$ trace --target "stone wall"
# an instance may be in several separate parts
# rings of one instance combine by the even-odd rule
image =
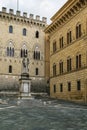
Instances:
[[[87,85],[86,81],[87,77],[87,1],[83,0],[84,1],[78,1],[72,0],[74,1],[67,1],[67,2],[52,18],[53,21],[51,25],[48,26],[45,30],[46,33],[49,33],[50,41],[50,96],[56,98],[66,99],[71,100],[81,100],[86,101],[87,97]],[[81,64],[80,68],[76,69],[76,56],[79,56],[77,55],[81,55]],[[76,26],[80,24],[81,26],[81,36],[78,38],[76,38]],[[71,63],[72,69],[69,71],[67,71],[67,59],[70,58],[71,58]],[[72,39],[71,43],[68,44],[67,41],[67,34],[70,30],[71,32],[71,39]],[[60,70],[59,63],[62,62],[63,62],[63,71],[60,75]],[[77,90],[77,81],[80,81],[81,85],[80,83],[81,90]],[[57,74],[53,75],[53,67],[54,63],[56,66],[56,73]],[[64,46],[60,47],[60,38],[63,37],[63,45]],[[54,40],[56,43],[56,49],[53,53],[53,46]],[[71,84],[71,89],[69,92],[68,87],[68,82],[72,83]],[[63,88],[62,92],[60,91],[60,87],[61,83]],[[55,86],[55,91],[54,89]]]
[[[21,56],[20,56],[22,48],[27,49],[28,53],[29,61],[29,75],[31,79],[36,78],[38,79],[37,82],[39,82],[39,77],[40,78],[44,78],[45,80],[45,35],[44,30],[47,24],[47,20],[44,16],[41,20],[40,18],[41,17],[37,15],[34,19],[34,15],[30,13],[29,17],[25,11],[22,16],[20,11],[15,12],[17,13],[15,14],[13,9],[9,9],[9,13],[5,7],[3,7],[1,12],[0,13],[0,88],[13,88],[17,86],[18,87],[19,85],[18,80],[21,74],[22,60]],[[7,53],[7,47],[11,47],[14,48],[14,56],[8,56]],[[40,59],[34,59],[34,53],[35,49],[38,49],[40,52]],[[9,26],[12,26],[13,30],[13,31],[11,34],[9,31]],[[39,37],[37,39],[36,36],[36,31],[40,32],[39,33]],[[23,29],[26,29],[26,36],[23,35]],[[12,71],[10,74],[9,70],[9,66],[12,66]],[[38,68],[38,75],[36,75],[36,68]]]

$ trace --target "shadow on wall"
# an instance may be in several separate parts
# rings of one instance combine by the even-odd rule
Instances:
[[[42,80],[32,80],[31,83],[31,92],[38,92],[36,93],[40,92],[47,93],[49,94],[49,91],[47,81],[44,79],[40,79]]]
[[[2,84],[0,84],[0,91],[5,91],[18,92],[19,90],[19,85],[20,87],[19,82],[6,82]]]
[[[49,84],[46,79],[40,79],[42,80],[36,79],[35,80],[31,80],[31,92],[32,92],[36,93],[34,92],[39,93],[48,93],[49,95]],[[20,87],[19,81],[17,80],[12,80],[14,79],[9,80],[3,79],[3,81],[0,80],[0,91],[16,92],[18,92]]]

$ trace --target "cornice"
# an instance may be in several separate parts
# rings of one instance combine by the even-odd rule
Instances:
[[[51,17],[52,22],[59,17],[65,12],[66,12],[69,7],[78,0],[69,0],[56,12],[52,18]]]
[[[45,29],[45,33],[47,33],[51,34],[56,30],[61,27],[74,17],[74,16],[78,14],[78,12],[79,12],[84,8],[87,6],[87,0],[71,0],[73,1],[69,0],[68,0],[66,4],[51,18],[53,18],[53,22]]]

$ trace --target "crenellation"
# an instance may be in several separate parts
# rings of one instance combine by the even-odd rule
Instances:
[[[30,19],[34,19],[34,15],[32,14],[30,14],[29,17]]]
[[[2,12],[5,13],[6,13],[7,8],[6,7],[2,7]]]
[[[9,9],[9,14],[14,14],[14,10],[13,9]]]
[[[18,9],[16,12],[17,17],[18,15],[19,17],[21,13]]]
[[[37,14],[35,18],[34,19],[34,14],[29,14],[29,18],[27,15],[27,12],[23,12],[23,15],[21,15],[21,11],[17,10],[16,13],[17,14],[14,14],[14,10],[13,9],[9,9],[9,12],[7,12],[7,8],[3,7],[2,6],[2,11],[0,12],[0,16],[3,20],[4,18],[7,19],[16,21],[20,22],[19,21],[26,24],[26,23],[30,24],[29,23],[36,25],[37,25],[41,26],[39,25],[43,23],[44,24],[48,23],[47,22],[47,18],[46,17],[42,17],[42,20],[40,20],[40,16],[38,15]],[[4,17],[3,18],[3,16],[4,16]],[[42,26],[43,26],[43,25],[42,24]]]
[[[23,17],[26,17],[27,19],[27,13],[25,12],[23,12]]]
[[[38,20],[40,20],[40,16],[38,15],[36,15],[36,20],[40,21]]]
[[[42,21],[46,23],[47,23],[47,18],[46,17],[42,17]]]

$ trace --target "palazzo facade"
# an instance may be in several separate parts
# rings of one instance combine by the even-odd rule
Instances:
[[[32,80],[32,84],[34,87],[35,85],[34,90],[39,89],[36,87],[40,86],[38,87],[42,86],[42,87],[46,85],[45,82],[46,81],[45,67],[46,62],[45,57],[45,34],[43,30],[44,30],[47,25],[47,19],[46,17],[42,17],[42,19],[40,19],[40,16],[36,15],[34,19],[34,15],[32,14],[28,15],[25,11],[22,16],[20,11],[16,11],[16,14],[15,14],[13,9],[9,9],[9,11],[7,11],[7,8],[3,7],[2,6],[2,10],[0,13],[0,89],[6,89],[6,88],[10,89],[10,87],[17,88],[19,84],[19,79],[22,71],[21,70],[22,63],[23,57],[27,56],[29,59],[29,75]]]
[[[87,102],[87,0],[68,0],[62,8],[51,18],[52,22],[45,30],[45,32],[48,37],[49,41],[47,44],[49,44],[50,48],[50,96],[56,98],[70,100],[74,100],[83,101]]]

